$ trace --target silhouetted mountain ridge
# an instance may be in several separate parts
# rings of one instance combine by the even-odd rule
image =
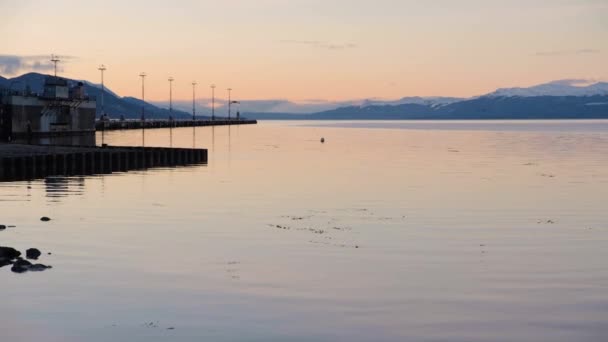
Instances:
[[[130,97],[120,97],[106,87],[104,94],[104,102],[105,112],[112,118],[120,118],[121,115],[128,119],[137,119],[141,118],[142,104],[144,104],[146,118],[153,119],[168,118],[170,114],[170,110]],[[10,79],[0,78],[0,87],[15,90],[24,91],[28,86],[31,92],[41,94],[44,87],[44,80],[48,75],[37,73],[29,73]],[[75,80],[66,78],[72,86],[79,82],[83,82],[87,95],[97,98],[97,117],[101,115],[101,91],[100,86],[84,80]],[[173,117],[177,119],[181,118],[186,119],[191,118],[191,114],[178,110],[173,110]]]

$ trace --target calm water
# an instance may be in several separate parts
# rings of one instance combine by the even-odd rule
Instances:
[[[12,274],[7,267],[0,269],[1,303],[0,340],[91,341],[570,341],[607,341],[608,329],[608,121],[542,122],[265,122],[255,126],[204,128],[147,131],[146,145],[210,148],[209,165],[81,178],[52,178],[35,182],[0,183],[0,223],[18,226],[0,233],[0,244],[23,250],[32,246],[54,254],[40,258],[55,268],[42,273]],[[107,133],[105,141],[115,145],[141,144],[141,131]],[[39,222],[41,215],[53,218],[50,223]]]

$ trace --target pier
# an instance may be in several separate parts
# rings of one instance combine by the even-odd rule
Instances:
[[[187,127],[212,126],[243,125],[250,124],[257,124],[257,120],[241,119],[192,120],[147,120],[143,121],[139,120],[97,120],[95,124],[97,131],[121,130],[134,129],[143,129],[164,128]]]
[[[42,178],[49,176],[66,176],[104,174],[149,168],[181,166],[207,163],[208,158],[207,149],[173,148],[143,147],[126,147],[114,146],[92,147],[56,146],[41,145],[5,144],[0,144],[0,181],[9,181],[28,180]]]

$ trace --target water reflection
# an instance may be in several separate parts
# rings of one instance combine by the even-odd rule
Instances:
[[[235,341],[247,336],[251,340],[453,341],[529,341],[539,336],[552,341],[597,341],[608,333],[604,320],[608,303],[606,260],[608,235],[605,199],[608,188],[608,132],[578,133],[514,131],[414,130],[290,126],[285,123],[263,123],[257,126],[205,128],[177,128],[172,132],[149,130],[146,143],[157,146],[211,147],[213,162],[205,166],[86,178],[78,197],[62,197],[60,204],[46,206],[46,188],[33,181],[29,203],[2,202],[3,221],[23,223],[18,231],[0,233],[7,246],[40,246],[53,251],[53,271],[42,274],[45,286],[0,271],[4,297],[3,307],[15,322],[0,321],[0,330],[10,337],[13,326],[29,325],[60,342],[67,328],[77,339],[98,342],[110,340]],[[138,145],[139,131],[114,131],[105,137],[113,145]],[[25,199],[24,183],[15,183],[16,189],[0,188],[1,194],[14,193]],[[68,194],[81,186],[68,183],[48,186]],[[52,225],[42,226],[35,220],[43,214],[53,217]],[[319,144],[319,136],[327,137],[327,143]],[[152,329],[142,324],[153,321]]]
[[[46,193],[46,197],[51,198],[58,199],[69,196],[79,196],[84,194],[85,188],[85,177],[48,177],[44,179],[44,184]]]

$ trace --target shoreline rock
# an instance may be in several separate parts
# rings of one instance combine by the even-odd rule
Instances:
[[[26,250],[26,258],[29,259],[36,260],[40,257],[42,253],[38,249],[34,248],[31,248]]]

